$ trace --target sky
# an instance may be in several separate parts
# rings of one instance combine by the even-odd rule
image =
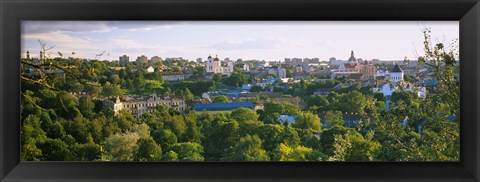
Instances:
[[[47,44],[47,47],[55,46],[52,50],[50,55],[54,57],[58,56],[57,52],[61,52],[66,57],[72,56],[72,52],[76,52],[73,57],[92,59],[98,54],[105,52],[99,59],[104,60],[118,60],[120,55],[128,55],[133,62],[138,56],[144,55],[148,57],[157,56],[164,58],[171,57],[181,57],[191,60],[199,58],[206,60],[208,55],[217,56],[221,59],[228,57],[232,60],[240,58],[245,60],[252,59],[271,61],[282,61],[286,58],[317,58],[328,61],[330,57],[335,57],[340,60],[348,60],[353,49],[357,58],[388,60],[402,60],[406,57],[411,60],[416,60],[417,55],[423,55],[423,35],[421,30],[426,27],[431,29],[433,41],[445,43],[448,47],[454,40],[459,38],[459,21],[327,21],[22,21],[21,28],[22,57],[29,51],[32,57],[38,57],[40,49],[39,39]]]

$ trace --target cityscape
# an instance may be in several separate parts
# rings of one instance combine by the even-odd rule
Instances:
[[[460,111],[459,96],[458,23],[444,22],[421,27],[418,22],[400,23],[399,27],[410,25],[417,28],[413,33],[418,35],[402,48],[403,55],[390,56],[365,50],[368,44],[357,49],[344,46],[342,54],[314,56],[309,41],[280,43],[273,37],[258,39],[252,38],[245,42],[228,41],[222,49],[204,45],[173,50],[176,56],[170,58],[161,54],[147,54],[138,49],[148,45],[131,48],[111,49],[107,47],[90,51],[85,40],[102,40],[96,34],[123,29],[128,33],[143,31],[148,34],[157,29],[172,31],[177,26],[206,26],[211,24],[221,30],[221,23],[161,22],[145,22],[138,24],[130,22],[78,22],[39,22],[32,21],[21,24],[26,34],[22,34],[22,115],[22,140],[21,160],[26,161],[337,161],[346,162],[391,161],[459,161],[460,140],[458,115]],[[279,59],[276,52],[292,45],[299,45],[285,50],[296,52],[311,51],[302,57],[289,56]],[[56,42],[45,36],[49,34],[76,41],[85,53],[78,52],[64,40]],[[244,29],[233,22],[232,37]],[[434,32],[438,27],[442,32],[444,41],[440,41]],[[193,37],[178,30],[176,37]],[[206,33],[202,40],[218,36]],[[104,29],[89,29],[100,25],[106,25]],[[137,42],[123,41],[126,47]],[[272,34],[281,35],[291,33],[278,31]],[[288,21],[271,26],[286,26]],[[357,32],[352,30],[349,35],[356,37]],[[374,22],[372,32],[380,25]],[[313,26],[310,22],[298,26]],[[327,26],[341,26],[330,22]],[[383,24],[398,29],[397,25]],[[47,26],[56,31],[47,31]],[[335,43],[324,43],[334,47]],[[179,54],[183,49],[186,55]],[[345,37],[349,42],[353,38]],[[399,34],[400,39],[407,39]]]

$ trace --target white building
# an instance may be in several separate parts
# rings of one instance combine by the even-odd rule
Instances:
[[[209,55],[205,65],[206,73],[210,73],[226,75],[230,76],[233,71],[234,63],[234,62],[228,59],[222,63],[218,57],[217,55],[215,58],[213,58]]]
[[[394,82],[395,83],[397,83],[403,81],[404,73],[403,71],[397,63],[395,63],[395,64],[391,71],[389,75],[390,75],[390,80]]]
[[[153,73],[154,72],[154,68],[151,66],[150,66],[145,70],[149,73]]]
[[[280,78],[286,78],[286,69],[284,68],[269,68],[268,70],[268,74],[275,75]],[[301,66],[299,69],[301,73]]]
[[[381,87],[375,87],[373,88],[373,92],[378,92],[382,93],[385,97],[390,96],[394,93],[393,92],[397,90],[397,87],[390,84],[390,83],[386,83],[382,85],[379,86]]]
[[[391,96],[395,91],[399,90],[399,87],[396,85],[392,85],[392,84],[388,82],[384,84],[379,86],[380,87],[375,87],[373,88],[373,92],[378,92],[382,93],[385,97]],[[419,98],[426,98],[426,94],[427,92],[426,87],[416,87],[410,84],[407,84],[405,88],[403,88],[403,91],[414,92],[416,93]]]
[[[248,72],[250,69],[249,64],[245,63],[239,63],[241,64],[236,64],[235,67],[237,67],[246,72]]]

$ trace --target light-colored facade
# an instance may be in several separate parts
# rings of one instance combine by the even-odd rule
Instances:
[[[397,63],[395,63],[395,65],[392,69],[389,75],[390,75],[390,80],[394,82],[395,83],[397,83],[403,81],[404,74],[403,71]]]
[[[144,113],[155,111],[157,105],[162,104],[175,109],[176,110],[181,113],[185,112],[187,108],[184,100],[179,98],[167,97],[162,97],[155,95],[157,94],[153,94],[148,97],[133,98],[129,97],[120,99],[118,96],[115,100],[104,100],[104,109],[112,109],[117,115],[122,108],[127,111],[135,117],[140,119]]]
[[[382,93],[385,97],[388,97],[392,95],[395,91],[400,90],[416,93],[419,98],[426,98],[426,96],[427,92],[426,87],[417,87],[409,84],[404,88],[400,88],[396,85],[387,82],[383,84],[377,87],[377,86],[373,88],[373,92],[378,92]]]
[[[374,76],[376,74],[377,70],[372,61],[366,61],[368,60],[363,61],[362,59],[356,59],[352,50],[351,52],[351,56],[348,60],[347,63],[340,64],[338,68],[333,70],[332,69],[332,73],[331,77],[333,78],[338,77],[349,77],[352,75],[360,75],[359,79],[367,79]],[[329,61],[332,62],[332,60]]]
[[[234,63],[234,62],[228,59],[222,64],[222,63],[218,57],[213,58],[209,55],[205,64],[206,73],[210,73],[226,75],[230,76],[233,71]]]
[[[183,80],[185,79],[185,75],[181,72],[163,72],[162,75],[163,80],[166,81],[178,81]]]
[[[286,69],[282,67],[283,68],[271,68],[268,70],[268,74],[275,75],[280,78],[286,78]],[[299,69],[301,73],[301,66]]]
[[[154,68],[151,66],[150,66],[145,70],[149,73],[153,73],[154,72]]]
[[[241,69],[242,71],[249,72],[250,71],[250,67],[249,64],[245,63],[239,63],[241,64],[236,64],[235,67],[237,67]]]

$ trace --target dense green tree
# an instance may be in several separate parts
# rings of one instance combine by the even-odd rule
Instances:
[[[320,132],[321,131],[321,127],[322,125],[318,116],[310,112],[300,112],[295,119],[295,122],[291,125],[298,128],[307,129],[311,129],[315,131]]]
[[[42,160],[51,161],[60,161],[71,160],[72,158],[71,154],[66,143],[59,139],[53,139],[47,138],[44,142],[40,143],[39,143],[38,147],[42,152]]]
[[[126,132],[128,133],[118,133],[113,135],[106,139],[104,146],[104,148],[106,151],[108,156],[106,158],[107,160],[120,161],[132,161],[134,158],[134,153],[137,149],[137,142],[140,137],[137,133]]]
[[[209,161],[218,161],[221,157],[222,154],[225,149],[235,145],[238,141],[239,123],[234,120],[229,120],[226,116],[222,114],[217,114],[213,115],[206,114],[200,118],[202,125],[202,132],[205,136],[202,141],[204,147],[205,153],[205,159]]]
[[[293,147],[289,146],[283,143],[281,143],[276,150],[275,154],[276,154],[275,158],[272,160],[285,161],[308,161],[309,156],[311,156],[313,152],[313,149],[298,145],[299,146]]]
[[[222,96],[218,96],[214,98],[212,102],[217,103],[226,103],[230,102],[230,101],[227,96],[221,95]]]
[[[156,161],[161,159],[162,155],[162,150],[161,146],[156,143],[152,138],[140,138],[137,142],[138,148],[135,152],[133,157],[135,161]]]
[[[325,114],[324,122],[327,126],[332,127],[338,125],[342,126],[344,123],[342,113],[339,111],[327,111]]]
[[[202,154],[204,151],[203,146],[197,143],[190,142],[186,142],[184,143],[177,143],[172,146],[171,147],[172,151],[173,151],[179,156],[176,158],[180,161],[203,161],[204,159],[203,155]]]
[[[249,82],[249,79],[247,75],[243,73],[234,73],[229,76],[230,77],[224,78],[222,82],[227,85],[229,85],[235,87],[241,87],[243,83],[244,84],[245,84]]]
[[[130,87],[133,91],[134,89],[136,94],[141,94],[146,84],[144,76],[142,71],[137,71],[135,76],[133,80],[133,84],[132,87]]]
[[[94,107],[95,109],[95,104],[91,101],[90,97],[86,96],[82,96],[84,97],[80,97],[79,101],[79,105],[78,108],[82,114],[84,116],[88,118],[92,118],[94,113],[93,112]]]
[[[262,140],[256,135],[247,135],[244,137],[240,138],[239,142],[238,142],[233,146],[227,149],[223,155],[222,159],[220,160],[227,161],[267,161],[270,159],[266,152],[262,147]]]
[[[240,108],[232,111],[231,116],[232,117],[241,124],[246,122],[247,121],[257,121],[259,116],[257,114],[254,110],[246,108]]]
[[[103,87],[102,90],[102,95],[106,97],[112,97],[121,96],[123,95],[123,91],[121,89],[119,85],[115,85],[110,83],[111,82],[106,82]]]
[[[177,136],[170,130],[158,129],[153,131],[152,130],[151,136],[152,134],[153,139],[165,149],[168,148],[174,144],[178,142]]]
[[[37,143],[44,143],[47,138],[46,133],[42,130],[41,126],[40,119],[34,115],[29,115],[24,121],[24,123],[21,129],[22,134],[21,141],[22,145],[21,152],[21,159],[24,160],[31,161],[42,160],[42,153],[41,148],[37,147]]]
[[[163,155],[162,160],[165,161],[178,161],[178,154],[175,152],[171,150],[167,152]]]
[[[75,156],[76,160],[85,161],[93,161],[100,160],[101,158],[101,150],[102,150],[100,145],[93,143],[88,143],[84,144],[76,144],[74,149],[75,153]]]

